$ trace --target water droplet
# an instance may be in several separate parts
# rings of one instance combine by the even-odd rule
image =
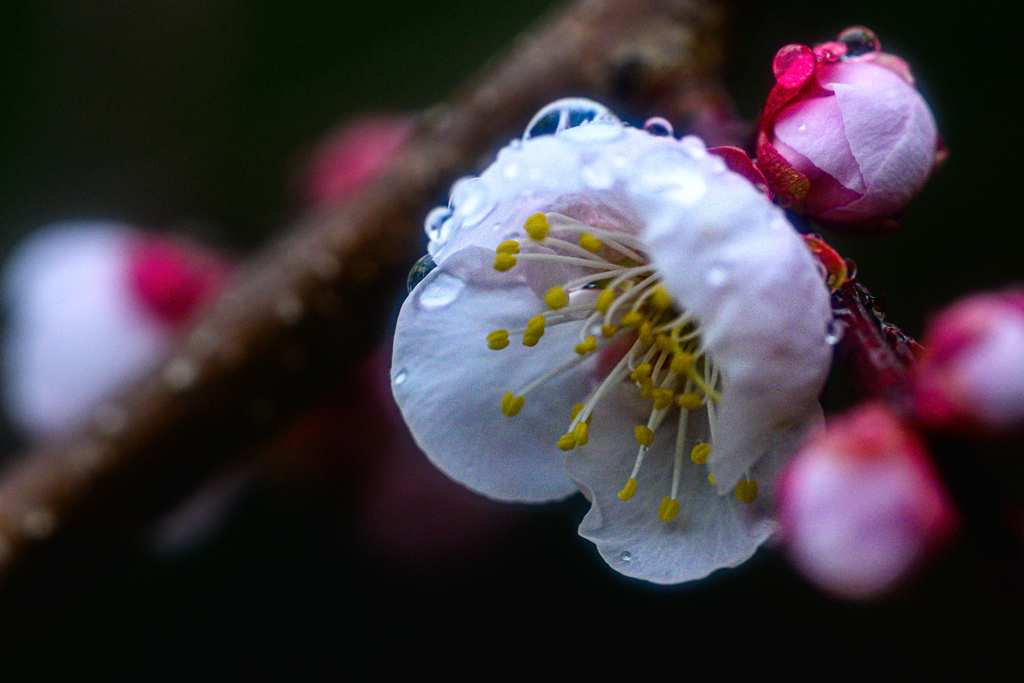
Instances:
[[[430,254],[426,254],[419,259],[414,265],[410,271],[407,281],[407,291],[410,292],[437,266]]]
[[[190,387],[195,381],[198,374],[198,370],[193,362],[184,358],[176,358],[168,363],[163,370],[162,377],[166,385],[173,391],[182,391]]]
[[[705,274],[705,281],[708,286],[715,288],[725,285],[729,279],[728,271],[724,267],[718,266],[712,266]]]
[[[622,562],[627,563],[631,562],[633,558],[632,559],[632,554],[628,551],[623,550],[619,555],[619,558]]]
[[[843,323],[836,319],[832,319],[829,323],[826,332],[825,342],[831,345],[836,345],[843,337],[845,327]]]
[[[867,28],[862,26],[855,26],[846,29],[839,34],[838,41],[846,45],[847,51],[843,58],[851,58],[878,51],[880,50],[880,42],[874,32]]]
[[[396,386],[400,386],[405,382],[408,377],[407,371],[403,367],[395,373],[393,380],[393,384]]]
[[[616,117],[603,105],[585,98],[564,98],[551,103],[540,110],[527,125],[524,135],[524,140],[545,135],[552,135],[573,128],[579,127],[586,123],[597,120],[617,121]]]
[[[797,131],[803,132],[807,130],[807,124],[805,123],[800,123],[797,127]]]
[[[673,125],[667,120],[661,117],[652,117],[645,122],[643,126],[644,130],[653,135],[671,137],[674,133]]]
[[[605,190],[610,188],[614,185],[615,179],[614,175],[608,167],[602,163],[597,162],[583,168],[580,173],[582,181],[590,188],[596,190]]]
[[[465,286],[465,282],[452,274],[445,272],[441,272],[428,283],[420,287],[417,302],[422,309],[432,309],[444,306],[454,301]]]
[[[429,212],[425,220],[424,228],[428,238],[433,242],[443,243],[446,240],[441,237],[445,235],[444,224],[452,215],[452,210],[445,206],[441,206],[433,209]]]
[[[488,194],[484,182],[477,178],[465,178],[456,182],[452,189],[451,202],[459,225],[468,227],[476,225],[490,212],[491,207],[487,202]],[[442,225],[441,242],[448,241],[454,222],[446,222]]]

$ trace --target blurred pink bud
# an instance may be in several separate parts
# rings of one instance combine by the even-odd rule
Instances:
[[[411,119],[400,116],[379,115],[356,118],[322,140],[300,169],[297,180],[302,206],[313,207],[345,202],[378,176],[398,153],[411,132]]]
[[[951,305],[932,320],[924,336],[925,356],[914,366],[913,393],[916,410],[920,419],[934,428],[968,433],[982,431],[994,434],[1024,430],[1024,290],[1015,290],[974,295]]]
[[[954,506],[918,438],[883,407],[869,404],[834,422],[827,431],[803,447],[787,467],[781,492],[781,518],[787,549],[796,567],[812,582],[829,593],[845,598],[864,599],[880,596],[896,587],[951,535],[958,521]]]
[[[797,210],[827,223],[892,228],[906,205],[921,190],[943,153],[933,114],[914,86],[909,67],[902,60],[879,51],[877,39],[864,28],[845,30],[840,41],[819,46],[815,50],[803,45],[791,45],[781,49],[774,64],[777,81],[761,117],[757,157],[773,191]]]
[[[220,290],[227,269],[222,261],[191,242],[153,237],[119,223],[65,223],[38,231],[15,250],[3,273],[7,317],[2,352],[4,406],[14,424],[35,438],[74,428],[108,394],[144,374],[167,348],[181,325],[201,302]]]

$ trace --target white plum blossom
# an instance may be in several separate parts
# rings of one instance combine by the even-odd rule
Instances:
[[[677,139],[625,126],[600,106],[580,99],[550,104],[481,176],[457,182],[449,205],[428,216],[429,251],[436,265],[414,288],[398,316],[392,372],[393,393],[418,444],[442,471],[474,490],[501,501],[558,500],[580,489],[593,506],[579,528],[613,568],[627,575],[665,584],[692,580],[747,560],[776,529],[768,513],[777,473],[804,433],[822,420],[817,398],[831,363],[829,290],[808,248],[777,207],[694,138]]]

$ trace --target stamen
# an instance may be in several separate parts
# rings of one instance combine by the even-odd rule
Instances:
[[[674,520],[678,514],[680,507],[680,503],[677,499],[666,496],[659,505],[658,514],[659,519],[665,522],[670,522]]]
[[[578,242],[581,247],[594,254],[599,254],[604,248],[604,244],[590,233],[584,233],[580,235]]]
[[[496,329],[488,334],[487,337],[488,348],[492,350],[500,350],[506,348],[509,344],[509,332],[505,329]]]
[[[501,409],[503,414],[509,417],[514,417],[519,413],[523,406],[525,401],[525,397],[515,395],[509,390],[503,397],[501,403]]]
[[[511,254],[502,252],[496,254],[495,262],[493,266],[496,271],[501,272],[506,272],[516,265],[517,262],[517,258]]]
[[[556,310],[564,307],[568,302],[568,298],[564,288],[557,286],[552,288],[545,294],[544,301],[549,308]]]
[[[702,465],[706,463],[712,448],[711,444],[707,443],[698,443],[693,448],[690,455],[692,462],[698,465]]]
[[[735,497],[740,502],[749,504],[754,502],[757,496],[758,488],[756,481],[752,480],[740,480],[737,484],[735,490]]]
[[[546,215],[542,213],[536,213],[527,218],[524,227],[529,236],[536,241],[543,241],[547,236],[550,230],[550,226]]]
[[[507,240],[500,243],[496,249],[496,254],[500,254],[504,253],[511,254],[516,254],[520,253],[520,246],[518,241],[514,240]]]
[[[596,338],[592,336],[587,336],[584,340],[575,346],[575,352],[580,355],[584,356],[596,350],[597,344]]]
[[[620,500],[627,501],[634,496],[638,488],[638,482],[634,477],[630,477],[621,491],[617,495]]]

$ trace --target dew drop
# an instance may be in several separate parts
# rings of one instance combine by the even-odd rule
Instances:
[[[845,44],[847,49],[844,58],[848,58],[857,57],[866,54],[876,52],[880,50],[880,42],[874,32],[867,28],[862,26],[855,26],[846,29],[838,35],[838,41]]]
[[[650,134],[658,136],[670,137],[674,135],[674,130],[672,124],[664,118],[660,117],[653,117],[644,122],[643,129]]]
[[[632,560],[632,554],[628,551],[623,550],[619,555],[619,560],[625,563],[630,563]]]
[[[424,228],[427,236],[430,241],[442,244],[447,240],[447,232],[445,229],[445,224],[452,215],[451,209],[445,206],[433,208],[426,216]]]
[[[524,139],[556,134],[571,128],[577,128],[588,122],[596,120],[617,120],[615,116],[603,105],[585,98],[564,98],[551,103],[540,110],[527,125],[524,135]]]
[[[831,345],[835,345],[842,339],[844,332],[844,326],[842,322],[833,318],[829,323],[826,332],[825,342]]]
[[[403,367],[395,373],[393,380],[393,384],[396,386],[400,386],[405,382],[408,377],[407,371]]]
[[[705,281],[708,286],[715,288],[723,286],[728,282],[729,278],[727,270],[720,266],[712,266],[705,274]]]
[[[469,227],[476,225],[490,212],[490,206],[487,202],[488,193],[484,184],[479,178],[465,178],[457,182],[452,188],[451,201],[455,213],[459,218],[458,225]],[[447,221],[442,227],[441,241],[445,242],[449,238],[453,223]]]
[[[610,188],[614,185],[615,179],[613,174],[607,166],[601,163],[594,163],[583,168],[580,173],[582,181],[590,188],[594,190],[605,190]]]
[[[807,124],[805,123],[800,123],[797,127],[797,131],[803,132],[807,130]]]
[[[437,266],[430,254],[426,254],[419,259],[414,265],[410,271],[407,281],[407,291],[410,292]]]
[[[440,272],[432,281],[421,287],[416,303],[423,309],[435,309],[450,304],[459,294],[465,286],[465,282],[459,278],[446,272]]]

